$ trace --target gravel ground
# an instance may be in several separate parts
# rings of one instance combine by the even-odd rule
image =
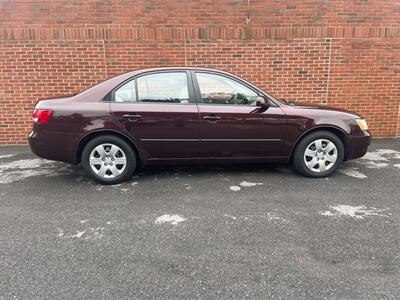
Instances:
[[[128,182],[114,186],[101,186],[91,181],[79,167],[37,158],[25,147],[0,147],[0,298],[34,299],[115,298],[259,298],[310,299],[400,298],[400,139],[375,140],[365,158],[345,163],[336,175],[323,179],[310,179],[299,176],[290,167],[282,165],[194,166],[155,167],[147,168]]]

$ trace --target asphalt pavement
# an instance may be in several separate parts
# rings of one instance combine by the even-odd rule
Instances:
[[[100,186],[86,176],[80,167],[36,158],[26,146],[0,147],[0,299],[135,299],[139,298],[188,299],[257,299],[261,298],[294,299],[400,299],[400,139],[374,140],[365,158],[347,162],[334,176],[323,179],[303,178],[286,165],[256,165],[160,166],[146,168],[128,182],[114,186]]]

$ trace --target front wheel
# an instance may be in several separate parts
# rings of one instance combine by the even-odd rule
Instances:
[[[137,163],[136,160],[136,156],[130,145],[123,140],[115,136],[109,135],[102,135],[91,140],[84,148],[82,153],[81,162],[82,165],[87,174],[91,176],[94,180],[102,184],[116,184],[128,180],[133,174],[136,168]]]
[[[302,139],[297,146],[294,152],[293,159],[293,164],[298,172],[308,177],[318,178],[330,176],[339,168],[344,158],[344,146],[340,139],[333,133],[326,131],[318,131],[309,134]]]

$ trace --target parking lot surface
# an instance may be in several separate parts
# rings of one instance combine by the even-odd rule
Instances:
[[[400,299],[400,139],[375,140],[365,158],[345,163],[336,175],[323,179],[309,179],[296,174],[290,167],[282,165],[262,165],[162,166],[146,168],[128,182],[114,186],[101,186],[90,180],[79,167],[37,158],[25,147],[0,147],[0,288],[3,298],[32,299],[37,298],[60,299],[89,298],[93,299],[138,298],[238,298],[331,299],[379,298]]]

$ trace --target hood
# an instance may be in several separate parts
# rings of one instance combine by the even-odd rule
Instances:
[[[351,115],[358,118],[361,118],[361,116],[351,111],[343,109],[330,107],[329,106],[314,104],[298,102],[290,101],[282,101],[282,106],[283,106],[289,109],[293,109],[298,110],[296,109],[303,110],[315,110],[331,112],[340,112]]]

